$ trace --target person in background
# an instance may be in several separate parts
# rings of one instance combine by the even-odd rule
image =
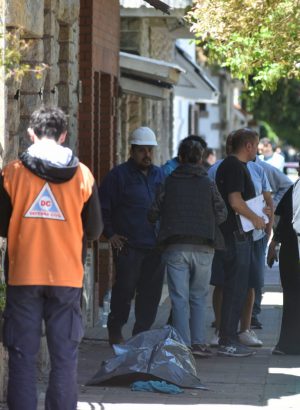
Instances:
[[[260,160],[258,156],[255,157],[255,163],[261,166],[265,172],[266,175],[271,187],[272,192],[273,208],[275,210],[282,197],[292,184],[292,181],[285,174],[275,167],[267,162]],[[255,298],[253,307],[252,312],[251,325],[251,329],[262,329],[263,325],[258,318],[258,316],[261,312],[261,303],[262,299],[263,287],[255,287]],[[267,243],[264,244],[267,246]]]
[[[203,160],[203,167],[207,170],[213,165],[214,165],[217,159],[216,158],[216,153],[214,149],[210,148],[206,148],[204,153]]]
[[[166,264],[169,291],[172,307],[172,323],[187,346],[191,347],[192,353],[197,356],[204,357],[210,357],[212,353],[205,344],[205,322],[206,298],[208,293],[210,273],[214,249],[224,247],[223,239],[218,227],[227,218],[227,210],[214,182],[210,180],[202,166],[203,147],[201,143],[190,138],[186,138],[179,143],[178,156],[180,164],[166,179],[148,213],[148,220],[153,223],[160,221],[160,227],[158,237],[158,245],[164,248],[163,259]]]
[[[249,172],[247,168],[247,163],[255,158],[258,144],[258,136],[256,132],[247,128],[235,130],[232,140],[232,153],[224,159],[217,169],[216,178],[217,186],[226,204],[228,212],[228,218],[220,227],[224,236],[226,247],[225,251],[215,251],[224,253],[219,257],[223,260],[224,282],[220,329],[218,354],[224,356],[240,357],[252,355],[253,351],[238,342],[238,326],[248,290],[250,270],[250,264],[253,246],[253,235],[252,231],[245,233],[242,229],[240,220],[238,215],[242,215],[251,221],[255,229],[265,229],[264,219],[252,211],[247,205],[246,201],[255,197],[255,189]]]
[[[161,167],[166,177],[170,175],[180,164],[180,161],[178,156],[177,156],[169,160],[164,164]],[[207,144],[205,140],[201,137],[197,135],[192,134],[185,138],[187,138],[197,142],[200,143],[200,144],[204,152],[207,148]],[[172,325],[172,309],[171,309],[168,317],[167,322],[168,325]]]
[[[280,170],[282,172],[283,172],[285,159],[283,155],[279,154],[276,152],[274,152],[273,147],[271,141],[267,138],[263,138],[259,141],[259,145],[258,149],[261,154],[259,157],[261,160],[266,162]]]
[[[272,189],[272,197],[274,206],[274,210],[275,209],[283,196],[288,189],[293,183],[290,178],[280,171],[275,167],[267,162],[263,161],[257,156],[254,161],[263,168],[266,174]]]
[[[77,368],[78,346],[84,333],[81,314],[81,300],[83,281],[83,266],[86,250],[86,240],[98,240],[103,228],[101,213],[95,181],[89,169],[80,162],[70,149],[62,146],[67,134],[67,122],[65,113],[58,108],[49,108],[41,107],[31,115],[28,132],[32,145],[16,160],[4,167],[0,180],[0,236],[8,238],[8,255],[7,288],[3,338],[4,344],[8,349],[9,361],[9,372],[7,402],[10,410],[37,410],[36,367],[42,332],[42,321],[44,321],[51,368],[45,402],[45,409],[66,410],[77,410]]]
[[[280,275],[283,292],[283,305],[281,329],[279,339],[272,353],[276,355],[283,355],[287,354],[296,355],[300,355],[300,328],[299,324],[300,308],[300,279],[299,248],[300,226],[300,184],[298,179],[295,184],[288,189],[277,206],[275,214],[279,216],[279,221],[270,244],[267,257],[268,266],[271,268],[275,260],[278,260],[277,253],[277,248],[281,243],[279,254],[279,265]]]
[[[157,145],[156,137],[153,131],[147,127],[139,127],[132,132],[130,141],[131,147],[129,160],[124,163],[114,167],[105,177],[99,187],[99,195],[102,207],[104,223],[104,233],[112,248],[116,275],[112,290],[109,316],[107,325],[110,345],[123,343],[122,328],[128,319],[132,300],[135,296],[135,324],[133,330],[133,335],[150,329],[155,319],[161,295],[164,275],[164,270],[160,253],[156,248],[156,242],[157,238],[156,229],[147,219],[147,212],[154,200],[156,191],[164,179],[164,173],[160,168],[152,164],[154,149]]]
[[[169,175],[179,166],[180,162],[178,156],[177,156],[169,160],[164,164],[160,167],[163,171],[165,176],[167,176]],[[203,138],[197,135],[192,134],[185,138],[188,138],[195,141],[200,143],[203,149],[206,150],[207,146],[207,144]]]
[[[247,165],[250,172],[252,168],[255,173],[256,164],[262,167],[271,186],[273,205],[274,210],[287,190],[292,184],[292,182],[286,175],[270,164],[259,159],[257,154],[253,162],[248,162]],[[258,320],[258,316],[261,312],[262,290],[262,286],[257,286],[259,287],[255,287],[255,298],[253,307],[252,312],[251,325],[251,329],[262,329],[263,327],[262,323]],[[221,288],[216,287],[213,294],[214,305],[216,306],[216,310],[220,309],[221,298],[219,293],[222,292]],[[223,160],[218,160],[213,166],[208,169],[208,174],[214,181],[218,167]],[[216,333],[213,338],[212,343],[215,344],[218,337]],[[266,240],[265,245],[267,246]],[[263,284],[263,279],[261,283]]]
[[[265,252],[266,244],[271,233],[273,216],[273,204],[271,196],[271,188],[265,173],[263,169],[255,162],[249,160],[247,167],[250,173],[251,179],[254,185],[256,196],[262,194],[266,202],[266,206],[270,208],[270,219],[267,225],[266,231],[258,230],[253,230],[253,248],[251,256],[249,281],[248,286],[248,293],[240,321],[240,331],[238,338],[241,343],[251,347],[258,347],[262,346],[262,342],[258,338],[254,331],[250,329],[251,325],[251,317],[256,288],[260,289],[263,285],[265,260]],[[220,257],[221,255],[217,253],[216,257],[214,258],[212,271],[211,284],[215,286],[213,294],[213,305],[216,319],[215,324],[216,330],[210,345],[214,346],[218,344],[218,334],[220,323],[221,308],[224,283],[223,261]],[[235,132],[231,132],[226,141],[226,153],[230,156],[232,149],[232,142]],[[214,177],[217,167],[221,164],[221,160],[217,165],[213,166],[208,172],[210,177]]]

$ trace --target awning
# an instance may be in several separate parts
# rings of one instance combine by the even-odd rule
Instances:
[[[168,98],[170,91],[180,78],[180,74],[184,72],[182,68],[176,64],[174,64],[163,61],[135,55],[128,53],[120,52],[120,68],[121,72],[120,85],[124,93],[129,93],[157,99],[163,99]]]
[[[165,18],[174,17],[182,18],[185,13],[186,7],[191,6],[193,2],[192,0],[170,0],[166,3],[165,1],[157,0],[120,0],[120,4],[121,8],[120,11],[121,17],[161,17]]]
[[[181,76],[178,83],[174,89],[176,97],[177,96],[183,97],[201,103],[218,103],[220,92],[205,73],[201,67],[191,60],[190,56],[181,49],[180,47],[176,46],[175,55],[175,60],[178,65],[183,68],[185,72]]]
[[[170,14],[170,6],[162,1],[158,0],[143,0],[148,3],[155,8],[162,11],[163,13]]]

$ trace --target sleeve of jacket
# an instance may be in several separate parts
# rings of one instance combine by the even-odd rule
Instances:
[[[122,190],[121,185],[120,179],[116,169],[112,169],[105,177],[100,185],[98,190],[98,194],[100,199],[103,218],[104,224],[104,229],[103,233],[107,239],[111,238],[113,235],[119,233],[114,231],[113,224],[113,215],[119,204]]]
[[[4,179],[2,173],[0,175],[0,229],[0,236],[3,237],[7,237],[8,233],[9,224],[12,212],[12,206],[10,198],[7,192],[4,187]]]
[[[269,177],[269,179],[272,189],[274,195],[273,198],[274,206],[276,207],[279,203],[280,201],[283,197],[285,193],[290,187],[292,185],[292,181],[284,174],[280,171],[275,168],[275,170],[272,175],[273,178],[271,182]]]
[[[83,229],[87,240],[97,240],[103,232],[103,222],[101,209],[98,195],[96,183],[94,181],[92,188],[92,192],[88,200],[85,204],[82,211],[81,216],[83,225]]]
[[[147,215],[148,219],[150,223],[154,223],[158,220],[159,220],[161,214],[161,210],[165,195],[165,185],[163,182],[158,188],[156,194],[155,199],[150,208]]]
[[[216,219],[217,224],[219,225],[226,221],[228,212],[227,209],[226,205],[220,193],[219,192],[215,182],[210,180],[211,184],[212,196],[214,211]]]

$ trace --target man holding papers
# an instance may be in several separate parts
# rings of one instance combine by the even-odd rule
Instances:
[[[259,139],[257,133],[250,129],[244,128],[234,132],[232,139],[232,153],[220,165],[216,174],[216,183],[228,209],[228,218],[220,227],[225,238],[226,250],[223,254],[223,267],[225,274],[225,281],[223,293],[219,346],[218,355],[242,357],[252,355],[253,351],[239,343],[237,332],[243,306],[247,296],[249,280],[251,255],[253,248],[253,231],[244,232],[239,215],[241,215],[251,221],[255,229],[265,229],[266,224],[263,218],[251,210],[246,201],[256,196],[256,192],[246,163],[255,159]]]

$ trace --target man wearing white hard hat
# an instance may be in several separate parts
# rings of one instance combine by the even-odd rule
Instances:
[[[136,319],[132,334],[150,329],[155,319],[162,289],[164,270],[160,254],[155,248],[157,236],[155,227],[147,220],[147,213],[154,199],[156,191],[164,178],[163,170],[152,164],[154,148],[158,145],[155,134],[149,127],[140,127],[132,131],[130,141],[131,147],[129,160],[124,163],[114,167],[105,177],[99,188],[104,222],[104,234],[112,246],[116,273],[115,282],[112,289],[110,312],[108,320],[109,344],[123,343],[122,328],[128,319],[132,299],[135,295],[135,315]]]

